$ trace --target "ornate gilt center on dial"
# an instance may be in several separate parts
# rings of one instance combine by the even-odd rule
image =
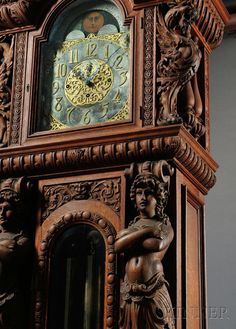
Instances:
[[[70,103],[75,106],[92,105],[97,103],[102,102],[112,88],[113,79],[113,75],[112,70],[108,64],[103,61],[99,59],[89,59],[85,60],[74,67],[69,73],[65,81],[65,94]]]

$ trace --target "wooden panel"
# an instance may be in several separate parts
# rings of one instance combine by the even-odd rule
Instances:
[[[187,211],[186,234],[186,287],[187,291],[186,300],[186,312],[187,328],[196,329],[201,328],[200,321],[201,314],[200,309],[200,303],[201,305],[200,296],[200,283],[201,279],[200,275],[199,252],[199,214],[197,209],[189,202],[187,204]]]

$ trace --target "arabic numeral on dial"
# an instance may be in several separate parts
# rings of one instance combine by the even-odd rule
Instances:
[[[60,112],[62,109],[62,103],[63,97],[56,97],[56,100],[55,111]]]
[[[93,43],[89,43],[87,46],[87,56],[89,57],[93,57],[97,55],[96,52],[97,48],[97,44]]]
[[[109,50],[110,46],[108,45],[106,45],[104,49],[104,58],[107,59],[109,58],[110,48]]]
[[[118,103],[122,100],[121,99],[120,91],[119,88],[116,94],[113,99],[114,102]]]
[[[76,108],[75,107],[71,107],[67,109],[67,122],[71,123],[71,118],[72,114]]]
[[[102,110],[102,114],[99,118],[101,119],[105,117],[107,115],[109,108],[109,103],[105,103],[107,104],[103,104],[101,108]]]
[[[56,73],[55,71],[56,78],[61,78],[66,76],[67,74],[67,65],[63,63],[59,63],[61,64],[57,64],[56,67]]]
[[[123,66],[121,64],[123,60],[123,56],[119,55],[118,55],[115,60],[114,63],[114,68],[118,70],[122,70],[123,68]]]
[[[91,110],[88,110],[85,114],[83,118],[83,123],[86,125],[90,124],[91,120],[91,118],[90,114]]]
[[[128,79],[127,72],[128,74],[128,71],[124,71],[120,73],[121,80],[120,81],[119,87],[120,85],[120,87],[124,85]]]
[[[69,52],[69,64],[75,64],[79,62],[79,54],[78,49],[71,49]]]
[[[58,81],[53,81],[52,86],[52,95],[53,95],[57,94],[58,90],[59,92],[60,86]]]

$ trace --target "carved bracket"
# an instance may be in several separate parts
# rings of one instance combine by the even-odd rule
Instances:
[[[10,29],[18,27],[21,27],[33,24],[35,24],[38,20],[42,11],[56,0],[46,0],[48,1],[40,0],[0,0],[0,30]]]
[[[163,125],[174,124],[183,122],[186,128],[193,134],[195,138],[199,138],[205,133],[205,129],[202,123],[201,117],[202,111],[202,102],[198,87],[197,74],[201,59],[201,53],[199,49],[197,39],[192,37],[191,32],[191,24],[197,20],[198,14],[196,9],[190,0],[183,1],[174,1],[168,6],[159,5],[157,8],[157,39],[160,49],[160,59],[157,66],[157,70],[158,76],[157,80],[158,84],[157,93],[159,100],[160,111],[157,120],[157,125]],[[182,91],[183,101],[179,105],[179,96]]]
[[[122,283],[120,292],[121,300],[119,329],[131,329],[130,322],[134,328],[144,328],[144,327],[161,329],[164,328],[175,329],[173,308],[167,288],[168,284],[164,276],[162,260],[173,239],[174,235],[172,227],[169,218],[164,211],[168,201],[170,177],[173,173],[171,166],[165,161],[162,160],[158,162],[146,162],[142,164],[133,164],[130,169],[126,174],[134,178],[130,191],[130,199],[134,202],[138,215],[130,222],[128,227],[118,232],[115,244],[115,251],[126,255],[125,277]]]

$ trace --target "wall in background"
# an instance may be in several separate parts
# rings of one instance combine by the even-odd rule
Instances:
[[[210,59],[211,69],[210,75],[211,79],[211,122],[212,154],[214,159],[218,162],[220,167],[217,173],[217,184],[209,193],[206,200],[206,232],[207,254],[208,290],[208,305],[209,329],[229,329],[236,328],[236,34],[232,35],[226,35],[221,46],[213,52]]]

